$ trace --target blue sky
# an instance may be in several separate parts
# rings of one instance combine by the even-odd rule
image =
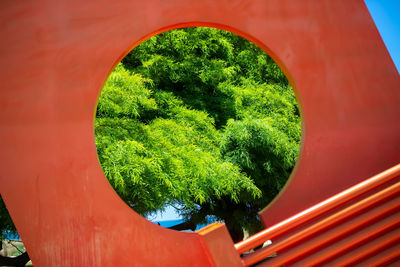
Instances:
[[[400,10],[400,0],[364,0],[376,25],[387,48],[397,68],[398,72],[400,68],[400,18],[399,14]]]
[[[400,0],[364,0],[378,29],[385,44],[397,68],[398,72],[400,68],[400,16],[398,15],[400,12]],[[168,207],[165,211],[154,216],[147,218],[153,221],[172,220],[179,218],[174,208]]]

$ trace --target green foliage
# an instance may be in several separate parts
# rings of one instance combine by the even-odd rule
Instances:
[[[172,92],[182,100],[189,107],[207,112],[215,120],[217,128],[223,127],[229,118],[235,118],[235,104],[229,91],[225,87],[236,86],[246,88],[248,83],[277,85],[276,87],[287,87],[287,79],[273,60],[258,47],[244,39],[231,33],[211,28],[188,28],[167,32],[153,37],[140,45],[124,58],[123,64],[136,73],[140,73],[145,77],[153,81],[153,89]]]
[[[174,204],[184,207],[179,212],[194,223],[203,222],[208,214],[224,220],[231,231],[240,230],[243,226],[253,231],[260,227],[257,214],[283,187],[296,161],[300,142],[300,119],[296,100],[285,76],[273,60],[255,45],[240,37],[224,31],[210,28],[186,28],[163,33],[144,42],[127,55],[110,76],[100,97],[96,121],[96,143],[101,164],[106,175],[120,196],[139,213],[146,215]]]
[[[140,75],[132,74],[120,64],[119,64],[111,74],[108,79],[104,88],[106,92],[101,94],[99,100],[97,110],[97,117],[124,118],[137,118],[146,113],[150,113],[157,108],[157,103],[149,96],[153,93],[146,88],[145,84],[151,82],[150,80],[142,78]]]
[[[187,107],[170,93],[162,92],[152,93],[147,87],[146,80],[136,74],[129,75],[127,70],[119,64],[104,86],[100,99],[95,127],[96,143],[100,161],[104,171],[110,182],[122,199],[138,212],[144,215],[157,211],[169,204],[179,204],[192,209],[207,202],[211,202],[213,198],[229,197],[233,202],[239,202],[242,194],[250,194],[255,198],[260,197],[261,193],[250,178],[240,171],[239,167],[223,159],[219,151],[219,132],[215,129],[214,122],[205,112],[191,109]],[[122,97],[135,90],[140,91],[136,96],[129,96],[124,103],[120,104]],[[155,116],[153,120],[143,122],[143,117],[149,118],[149,114]]]
[[[255,202],[264,207],[283,187],[295,163],[298,153],[298,144],[290,139],[285,133],[274,126],[274,121],[270,118],[262,119],[246,119],[237,121],[229,120],[221,142],[221,152],[228,161],[240,166],[245,173],[254,179],[256,185],[263,193],[263,198]]]

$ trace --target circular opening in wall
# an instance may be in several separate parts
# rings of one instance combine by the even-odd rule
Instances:
[[[271,201],[284,186],[297,160],[301,135],[299,111],[293,91],[287,79],[276,63],[261,49],[244,38],[227,31],[205,27],[193,27],[173,30],[154,36],[136,47],[117,65],[108,78],[99,98],[95,122],[95,138],[99,160],[106,177],[119,196],[136,212],[167,227],[167,222],[158,220],[160,214],[173,211],[176,221],[170,224],[179,223],[173,229],[192,229],[211,220],[217,220],[225,222],[235,242],[243,238],[243,230],[252,233],[262,229],[257,213]]]

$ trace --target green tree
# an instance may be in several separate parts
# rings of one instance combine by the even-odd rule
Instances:
[[[139,73],[153,81],[153,89],[171,92],[178,97],[188,106],[192,108],[205,111],[215,120],[217,129],[223,127],[228,119],[236,117],[233,99],[229,87],[234,86],[241,86],[246,89],[248,81],[258,84],[271,84],[285,88],[289,85],[285,76],[271,58],[255,45],[243,38],[228,32],[215,29],[214,28],[189,28],[170,31],[151,38],[137,47],[123,59],[123,64],[135,73]]]
[[[186,28],[167,32],[151,38],[140,45],[127,55],[110,77],[100,98],[96,123],[96,137],[100,161],[107,176],[122,198],[139,213],[146,215],[171,204],[179,204],[181,214],[189,221],[196,223],[203,222],[209,214],[225,221],[235,241],[240,240],[243,226],[254,232],[261,227],[257,214],[283,187],[296,161],[300,139],[300,118],[295,98],[286,77],[270,57],[252,43],[231,33],[211,28]],[[130,108],[135,112],[127,112]]]
[[[260,197],[261,193],[250,178],[240,171],[239,167],[228,161],[224,160],[219,150],[220,133],[216,130],[213,119],[204,112],[188,108],[184,103],[169,92],[161,92],[154,93],[145,87],[152,83],[136,74],[130,74],[122,65],[118,65],[107,81],[100,96],[95,127],[96,144],[101,164],[106,176],[121,198],[136,211],[143,215],[148,215],[171,204],[193,209],[206,203],[212,203],[213,198],[227,197],[234,202],[239,202],[243,195],[247,194],[255,198]]]

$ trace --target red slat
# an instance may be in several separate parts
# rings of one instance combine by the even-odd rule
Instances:
[[[272,265],[279,265],[288,263],[292,264],[294,260],[305,254],[312,253],[306,258],[292,266],[315,266],[325,262],[331,258],[336,258],[346,253],[351,249],[356,248],[400,226],[400,214],[394,214],[400,209],[400,204],[393,206],[398,200],[397,198],[381,207],[377,207],[371,212],[365,214],[318,236],[307,242],[303,243],[271,260]],[[372,220],[375,224],[368,225]],[[389,240],[393,241],[392,236]]]
[[[326,200],[315,205],[310,208],[291,217],[283,221],[252,236],[245,240],[235,244],[235,247],[240,254],[255,247],[265,242],[266,241],[288,232],[295,228],[308,222],[322,214],[323,214],[341,205],[390,181],[396,178],[400,173],[400,164],[399,164],[391,168],[340,193]]]
[[[243,260],[246,266],[248,266],[264,259],[275,252],[282,250],[290,246],[295,243],[305,239],[311,236],[320,231],[326,230],[333,225],[350,217],[354,214],[364,209],[372,207],[377,203],[384,200],[389,198],[398,193],[399,193],[400,183],[397,183],[377,193],[342,210],[315,224],[287,238],[272,245],[259,250],[254,253],[244,257]]]

